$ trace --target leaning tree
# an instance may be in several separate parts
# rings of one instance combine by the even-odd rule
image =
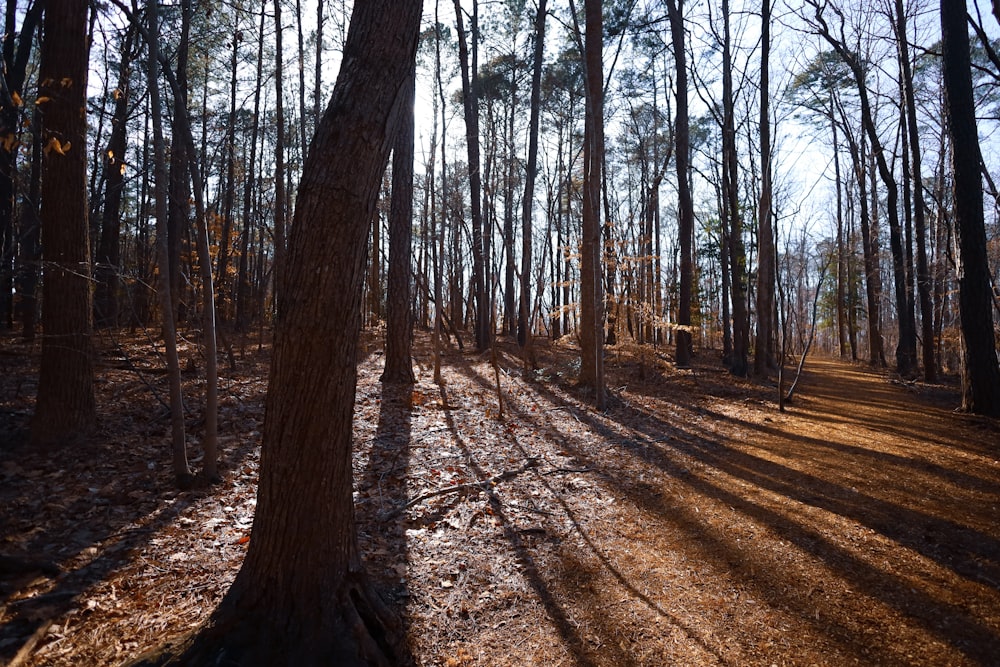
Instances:
[[[368,227],[374,216],[377,194],[406,96],[405,87],[415,56],[422,3],[418,0],[356,0],[340,72],[331,101],[317,127],[304,167],[283,272],[284,290],[276,326],[261,457],[257,507],[248,551],[240,573],[206,626],[176,652],[162,652],[139,661],[145,664],[204,665],[394,665],[408,662],[394,621],[365,577],[358,548],[353,509],[351,451],[357,353],[361,322],[361,297],[367,259]]]

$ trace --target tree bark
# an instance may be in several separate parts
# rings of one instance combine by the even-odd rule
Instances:
[[[986,239],[980,166],[981,156],[976,123],[965,0],[942,1],[940,7],[943,54],[943,73],[948,124],[952,142],[952,162],[954,173],[954,198],[955,226],[960,254],[958,259],[959,303],[962,337],[962,408],[971,412],[1000,417],[1000,370],[997,359],[989,265],[986,249]]]
[[[92,303],[90,281],[91,266],[87,204],[86,103],[88,48],[87,38],[88,6],[75,0],[50,0],[47,5],[41,54],[39,100],[43,100],[43,140],[44,144],[42,206],[40,212],[44,258],[46,264],[43,288],[43,337],[37,404],[31,427],[31,439],[38,444],[61,444],[73,438],[86,435],[97,427],[91,335]]]
[[[532,212],[537,168],[541,89],[541,78],[543,66],[546,14],[546,0],[539,0],[536,14],[534,30],[534,47],[529,119],[529,141],[524,193],[522,203],[522,246],[519,307],[518,312],[518,342],[522,347],[523,361],[526,369],[535,365],[532,343],[531,307],[532,237]]]
[[[727,205],[724,209],[728,212],[729,252],[731,281],[733,328],[733,350],[730,367],[731,374],[742,377],[748,374],[749,334],[749,319],[745,294],[746,274],[746,254],[743,236],[743,227],[738,188],[738,169],[732,75],[732,65],[729,8],[728,0],[722,0],[723,34],[723,159],[722,175],[723,192]]]
[[[583,150],[584,177],[583,182],[583,218],[581,234],[580,303],[580,335],[581,357],[580,383],[594,389],[596,407],[602,411],[606,405],[604,380],[603,299],[601,225],[601,198],[603,154],[603,14],[601,0],[584,0],[585,26],[584,65],[586,101],[586,119]]]
[[[896,28],[907,122],[905,131],[909,134],[910,160],[910,177],[912,182],[913,219],[916,238],[916,267],[917,289],[921,315],[922,353],[925,381],[930,382],[936,381],[937,365],[935,353],[931,283],[927,257],[927,240],[924,197],[923,192],[922,163],[912,73],[907,36],[906,19],[902,0],[895,0]]]
[[[415,68],[410,74],[406,83],[399,121],[393,147],[392,178],[389,224],[389,251],[387,275],[385,366],[380,380],[384,383],[412,384],[415,380],[412,366],[411,351],[413,318],[411,304],[413,196],[414,130],[413,102],[415,91]]]
[[[465,118],[472,223],[473,285],[475,300],[475,330],[476,348],[480,351],[486,350],[492,342],[491,321],[491,307],[487,285],[488,249],[485,242],[482,218],[482,189],[480,165],[478,81],[478,66],[475,55],[478,36],[478,25],[477,0],[473,0],[473,16],[471,30],[473,44],[471,64],[468,42],[464,27],[463,15],[460,0],[454,0],[459,48],[459,54],[462,84],[462,95]]]
[[[761,161],[761,181],[758,211],[758,265],[756,303],[757,317],[757,330],[754,353],[754,373],[760,377],[776,366],[774,341],[776,256],[772,215],[772,172],[769,73],[770,44],[771,0],[763,0],[762,7],[760,97],[760,113],[759,118]]]
[[[675,137],[676,145],[676,166],[678,189],[678,228],[680,259],[680,270],[675,363],[682,368],[690,365],[692,354],[692,307],[694,266],[693,255],[694,210],[689,180],[690,162],[690,139],[688,105],[688,85],[683,18],[683,0],[667,0],[668,11],[676,68],[676,94],[677,100]]]

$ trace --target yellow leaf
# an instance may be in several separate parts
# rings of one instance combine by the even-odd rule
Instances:
[[[108,159],[113,162],[115,158],[113,150],[109,149],[107,152]]]
[[[22,98],[20,96],[16,90],[11,95],[13,103],[17,106],[22,106],[23,102]]]
[[[37,105],[45,103],[52,100],[51,99],[51,98],[47,96],[41,96],[36,99],[35,104]]]
[[[124,176],[126,171],[126,167],[125,163],[121,163],[120,169],[120,173],[123,177]]]
[[[73,84],[73,79],[69,77],[65,77],[60,80],[60,85],[63,87],[67,88],[72,86]]]
[[[47,156],[51,150],[61,155],[66,155],[66,152],[71,148],[71,142],[67,141],[64,145],[55,137],[51,137],[43,150],[43,151]]]
[[[123,94],[120,89],[116,88],[113,92],[113,99],[117,101],[118,100],[123,96]]]

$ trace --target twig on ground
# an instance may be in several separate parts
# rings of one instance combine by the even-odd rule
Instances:
[[[489,487],[502,481],[508,480],[530,469],[539,465],[539,459],[532,457],[527,460],[525,464],[515,469],[508,470],[480,481],[457,484],[426,492],[414,498],[401,507],[394,509],[383,515],[383,519],[388,519],[430,498],[453,493],[463,493],[478,490],[487,491]]]

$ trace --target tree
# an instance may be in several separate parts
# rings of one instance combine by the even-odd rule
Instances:
[[[917,288],[921,314],[922,352],[925,380],[932,383],[936,378],[936,366],[930,277],[927,256],[926,227],[921,154],[912,70],[907,37],[907,20],[902,0],[895,0],[895,28],[899,53],[901,82],[906,121],[906,126],[902,131],[908,134],[910,153],[910,178],[912,182],[912,212],[916,238],[917,272]]]
[[[676,155],[675,163],[678,188],[678,229],[680,260],[679,293],[675,361],[678,366],[686,366],[690,364],[692,353],[691,317],[694,275],[693,247],[694,210],[689,181],[690,173],[690,138],[688,104],[688,85],[683,17],[683,0],[667,0],[667,4],[676,70],[676,121],[675,125]]]
[[[772,217],[772,167],[769,104],[770,99],[769,76],[771,0],[762,0],[761,26],[760,114],[759,118],[761,161],[761,181],[758,211],[758,263],[756,300],[757,312],[757,335],[755,340],[754,371],[757,375],[765,375],[768,369],[775,367],[774,350],[776,255]]]
[[[489,234],[484,234],[482,218],[482,179],[480,166],[478,80],[478,0],[473,0],[473,11],[470,29],[472,39],[471,60],[468,39],[465,33],[463,15],[460,0],[454,0],[462,83],[462,96],[465,119],[472,221],[473,285],[476,306],[475,311],[475,330],[476,348],[480,351],[486,350],[492,342],[491,321],[491,302],[487,285],[487,266],[489,254],[488,242]]]
[[[539,121],[541,102],[541,79],[544,51],[546,12],[546,0],[539,0],[535,18],[533,66],[530,99],[529,138],[528,158],[526,168],[524,195],[522,201],[522,257],[520,283],[520,296],[518,316],[518,342],[523,348],[524,362],[526,369],[534,365],[532,344],[531,309],[532,227],[532,212],[536,174],[537,170]]]
[[[318,128],[302,172],[285,266],[282,314],[277,322],[264,428],[258,501],[248,552],[240,572],[207,626],[175,655],[158,654],[144,658],[144,664],[186,664],[295,665],[393,665],[407,662],[390,615],[368,583],[361,564],[353,515],[351,450],[357,355],[368,230],[401,108],[402,91],[415,57],[421,2],[356,1],[338,82]]]
[[[411,361],[412,324],[411,301],[413,190],[414,131],[415,59],[414,69],[410,74],[400,106],[401,112],[393,147],[392,179],[389,221],[389,251],[387,279],[385,361],[382,382],[412,384],[415,380]]]
[[[131,81],[131,71],[135,30],[129,26],[122,40],[120,69],[117,87],[114,94],[115,100],[111,131],[106,151],[103,157],[105,189],[95,273],[96,278],[94,313],[95,325],[99,327],[114,326],[118,324],[118,301],[120,266],[121,205],[124,188],[126,165],[125,157]]]
[[[48,3],[44,19],[40,69],[39,103],[43,108],[43,128],[44,154],[41,216],[43,249],[46,266],[43,287],[43,339],[37,404],[31,430],[33,442],[52,443],[88,433],[96,427],[96,408],[91,339],[90,250],[86,182],[86,103],[88,48],[87,38],[88,6],[75,0],[53,0]]]
[[[962,351],[962,408],[971,412],[1000,417],[1000,368],[997,360],[989,266],[987,257],[981,174],[981,156],[975,114],[965,0],[942,1],[940,8],[943,55],[943,72],[949,133],[952,141],[952,164],[954,172],[954,203],[955,225],[960,255],[958,259],[959,301],[963,342]]]
[[[5,15],[5,37],[2,48],[3,66],[0,70],[0,137],[4,139],[0,146],[0,328],[12,326],[13,312],[11,268],[15,246],[14,221],[14,184],[18,151],[15,139],[18,131],[18,121],[22,105],[21,100],[35,29],[41,19],[44,2],[35,2],[25,14],[17,41],[14,40],[18,7],[16,0],[7,0]]]

